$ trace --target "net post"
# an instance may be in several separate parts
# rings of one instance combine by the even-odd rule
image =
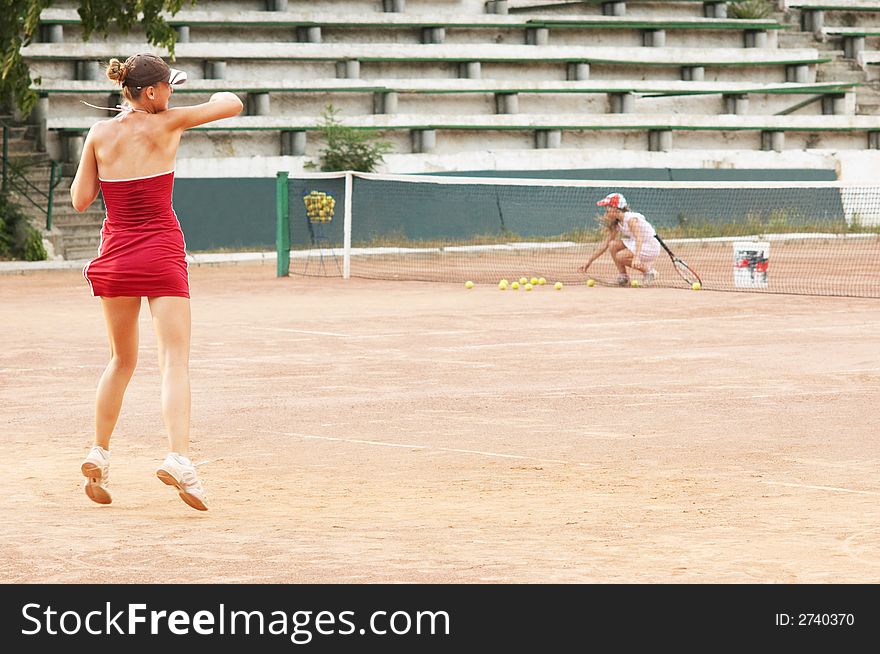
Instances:
[[[350,279],[351,247],[352,219],[352,203],[353,177],[351,171],[345,172],[344,193],[344,247],[343,270],[343,279]]]
[[[288,171],[279,171],[276,176],[276,252],[277,256],[276,277],[289,276],[290,246],[289,215],[288,180]]]

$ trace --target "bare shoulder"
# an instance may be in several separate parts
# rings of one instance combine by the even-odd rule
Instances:
[[[91,126],[88,133],[89,138],[100,138],[109,133],[113,130],[115,118],[111,118],[98,121]]]

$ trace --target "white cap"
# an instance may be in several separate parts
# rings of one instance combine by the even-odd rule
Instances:
[[[597,203],[597,206],[610,206],[618,209],[622,209],[628,206],[626,199],[622,194],[614,192],[608,195]]]

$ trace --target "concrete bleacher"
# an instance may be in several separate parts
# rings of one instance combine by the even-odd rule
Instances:
[[[826,24],[833,25],[840,25],[839,21],[845,13],[847,22],[859,23],[863,20],[862,16],[869,16],[873,14],[880,14],[880,4],[874,0],[780,0],[783,9],[790,10],[796,10],[800,12],[800,26],[802,30],[816,32],[821,31]]]
[[[695,149],[743,147],[734,137],[737,133],[749,133],[748,140],[754,149],[782,151],[785,147],[876,148],[880,145],[880,124],[871,116],[803,116],[793,115],[755,116],[730,114],[697,116],[633,114],[577,115],[560,114],[552,117],[502,114],[480,116],[466,115],[383,115],[347,116],[345,124],[358,128],[380,130],[398,146],[410,146],[415,153],[454,152],[464,147],[476,148],[490,132],[493,139],[517,148],[601,147],[614,148],[622,134],[632,148],[638,146],[649,151],[666,151],[674,147]],[[282,134],[280,143],[274,136],[254,135],[252,146],[268,143],[276,148],[281,145],[282,154],[298,156],[305,154],[305,133],[318,129],[320,118],[313,116],[243,116],[192,129],[192,136],[214,132],[241,132]],[[49,121],[49,128],[63,130],[68,134],[86,131],[94,121],[86,118]],[[821,135],[822,143],[816,143],[817,135]]]
[[[543,46],[539,48],[525,45],[481,44],[384,44],[380,47],[370,44],[254,43],[241,43],[232,48],[226,42],[180,43],[175,47],[176,60],[182,65],[189,64],[196,78],[203,62],[224,61],[229,78],[259,76],[269,78],[282,74],[288,77],[376,77],[380,72],[393,71],[395,76],[446,77],[461,64],[476,63],[505,67],[494,76],[500,78],[547,79],[547,70],[555,70],[555,79],[595,77],[596,68],[613,67],[609,74],[616,78],[640,76],[639,69],[665,69],[667,79],[705,79],[706,69],[711,69],[714,79],[811,82],[809,68],[830,60],[813,49],[731,48],[676,48],[672,47],[622,48],[583,46]],[[44,78],[75,78],[75,62],[95,62],[114,57],[124,57],[126,52],[152,52],[168,58],[168,51],[135,43],[81,43],[38,43],[22,47],[21,52],[36,74]],[[359,66],[349,66],[341,76],[335,65],[341,62],[359,62]],[[700,78],[687,77],[683,70],[701,68]],[[564,64],[587,64],[572,75]],[[455,75],[464,77],[479,76],[484,72],[480,66],[475,75]],[[238,67],[230,72],[231,61]]]
[[[257,81],[231,86],[225,80],[196,80],[175,91],[192,97],[193,102],[207,100],[211,91],[228,90],[241,94],[251,115],[283,115],[291,120],[319,116],[324,107],[331,104],[347,117],[364,113],[413,115],[438,113],[444,115],[472,117],[499,114],[544,115],[545,120],[552,120],[556,115],[577,113],[594,117],[609,113],[636,113],[651,116],[663,116],[699,111],[703,114],[752,114],[853,115],[855,106],[853,86],[819,83],[800,84],[792,83],[773,84],[661,81],[536,82],[491,80],[355,80],[277,81],[271,84]],[[105,83],[95,81],[77,81],[42,86],[48,106],[43,113],[54,116],[52,129],[66,130],[94,119],[96,110],[80,103],[82,97],[93,96],[91,104],[115,106],[120,98],[108,96]],[[273,146],[268,144],[265,154],[272,154]]]
[[[775,34],[788,27],[775,19],[737,20],[726,18],[727,3],[697,0],[608,2],[545,2],[541,0],[445,0],[441,2],[332,0],[301,2],[225,0],[186,8],[168,19],[178,31],[175,65],[188,71],[189,82],[175,92],[188,103],[205,101],[214,90],[232,90],[248,101],[246,115],[199,130],[181,146],[181,157],[314,156],[318,143],[307,135],[317,129],[322,109],[333,103],[346,125],[380,130],[400,153],[468,152],[486,148],[537,148],[630,147],[652,151],[706,147],[776,151],[795,148],[877,148],[877,124],[855,114],[854,81],[817,80],[817,70],[832,58],[816,48],[779,47]],[[38,119],[46,126],[46,140],[58,155],[75,161],[82,133],[95,121],[109,116],[79,103],[84,98],[99,106],[117,99],[97,63],[139,51],[167,52],[116,32],[83,44],[78,13],[64,5],[43,11],[41,40],[22,48],[22,54],[41,81]]]
[[[863,50],[858,54],[857,59],[858,63],[866,72],[867,79],[872,82],[880,81],[880,50]]]
[[[802,30],[814,33],[817,39],[824,41],[836,40],[840,43],[844,58],[853,60],[865,70],[869,82],[877,80],[880,76],[876,66],[880,44],[880,3],[876,0],[781,0],[784,9],[800,12],[799,23]]]
[[[732,20],[720,18],[688,17],[675,19],[651,17],[537,15],[445,14],[418,15],[389,13],[362,13],[352,14],[305,12],[296,14],[260,11],[223,12],[214,10],[198,11],[180,11],[167,21],[177,29],[179,42],[233,40],[243,28],[247,29],[250,41],[330,43],[468,43],[476,41],[513,44],[524,43],[539,45],[578,45],[588,41],[592,45],[637,46],[693,46],[711,34],[715,47],[775,47],[774,32],[786,28],[773,20]],[[41,14],[43,26],[42,39],[51,42],[76,42],[81,40],[80,18],[74,10],[48,9]]]
[[[592,0],[490,0],[486,3],[488,11],[504,11],[515,13],[540,10],[545,11],[585,12],[597,10],[606,15],[618,15],[637,14],[643,5],[657,4],[657,0],[630,0],[626,1]],[[701,10],[704,16],[725,17],[728,2],[724,0],[670,0],[664,3],[666,11],[693,13],[694,9]]]

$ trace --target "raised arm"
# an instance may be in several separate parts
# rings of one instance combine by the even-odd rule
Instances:
[[[221,119],[233,117],[239,114],[243,108],[243,104],[236,94],[229,92],[219,92],[213,94],[208,102],[191,106],[169,108],[166,113],[170,128],[184,130]]]
[[[94,133],[97,126],[93,126],[86,137],[77,171],[70,187],[70,193],[73,206],[77,212],[84,212],[97,197],[100,190],[100,184],[98,178],[97,162],[94,145]]]

